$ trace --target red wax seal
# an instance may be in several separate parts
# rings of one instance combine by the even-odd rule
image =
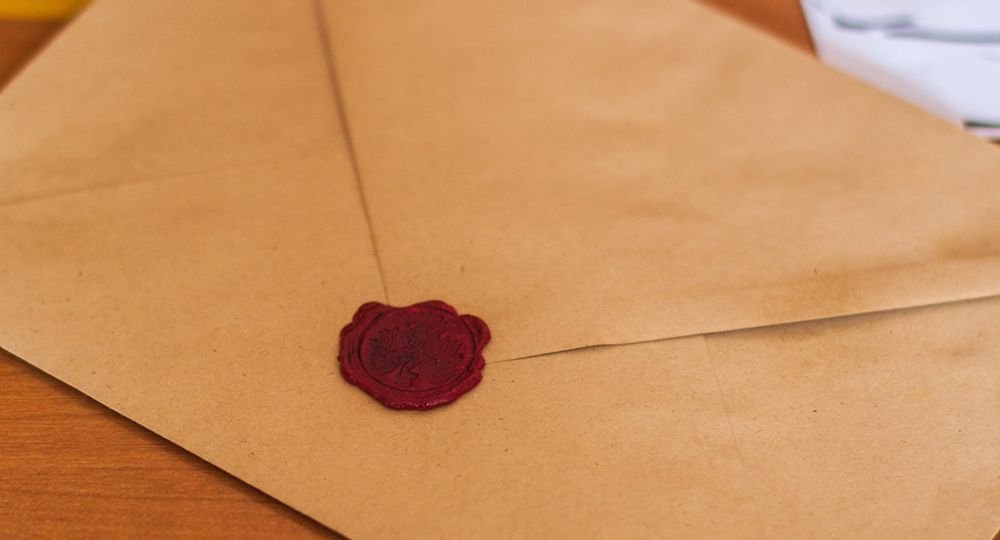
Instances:
[[[338,358],[343,377],[381,402],[385,406],[396,409],[428,409],[450,403],[479,384],[484,364],[482,350],[490,339],[489,329],[483,321],[472,315],[459,315],[453,307],[441,301],[427,301],[407,307],[397,308],[375,302],[363,304],[354,316],[352,322],[343,328],[340,335],[340,352]]]

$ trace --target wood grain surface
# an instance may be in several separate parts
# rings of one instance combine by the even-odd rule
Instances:
[[[80,393],[0,349],[0,538],[42,537],[79,538],[144,537],[200,537],[279,538],[337,537],[330,531],[143,428],[109,410]],[[807,51],[812,48],[797,0],[702,0],[764,29]],[[62,26],[57,22],[0,20],[0,87]]]

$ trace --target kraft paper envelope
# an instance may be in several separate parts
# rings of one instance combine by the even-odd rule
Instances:
[[[544,2],[232,1],[105,0],[96,2],[0,96],[0,346],[338,531],[354,537],[988,537],[1000,522],[1000,299],[1000,151],[696,4],[681,2]],[[493,334],[481,385],[451,405],[425,412],[391,411],[342,379],[336,364],[339,331],[364,301],[403,304],[440,298],[487,321]]]

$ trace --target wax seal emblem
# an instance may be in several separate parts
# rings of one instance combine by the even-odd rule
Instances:
[[[428,409],[450,403],[479,384],[484,364],[482,350],[490,339],[489,329],[483,321],[473,315],[459,315],[453,307],[441,301],[427,301],[407,307],[398,308],[375,302],[367,303],[360,307],[349,324],[342,329],[338,359],[343,377],[369,394],[388,407],[396,409]]]

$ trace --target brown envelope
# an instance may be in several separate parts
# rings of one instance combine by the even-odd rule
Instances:
[[[104,0],[93,6],[0,96],[0,346],[348,536],[739,536],[982,537],[997,529],[1000,494],[1000,300],[985,298],[1000,293],[1000,152],[698,5],[681,2],[502,2],[388,1],[140,3]],[[337,333],[360,304],[371,299],[404,304],[438,297],[486,320],[494,333],[481,386],[451,405],[427,412],[390,411],[341,379],[336,367]]]

